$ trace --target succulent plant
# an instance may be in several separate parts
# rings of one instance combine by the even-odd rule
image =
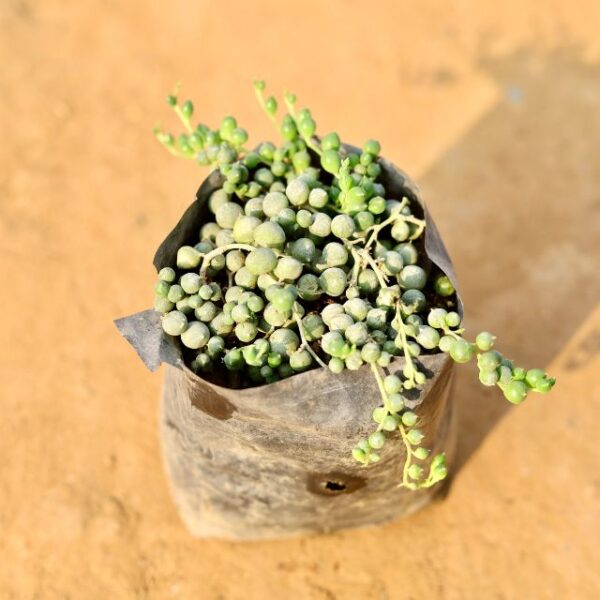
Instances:
[[[284,94],[285,113],[279,121],[276,97],[265,97],[265,83],[259,80],[253,84],[260,104],[285,141],[279,146],[266,141],[253,150],[247,149],[248,134],[231,115],[224,118],[218,128],[191,124],[195,109],[189,100],[180,105],[176,95],[167,98],[186,130],[177,137],[156,128],[156,139],[174,155],[220,170],[223,186],[212,193],[208,203],[213,220],[204,224],[198,233],[198,243],[179,248],[176,267],[161,269],[155,287],[155,309],[161,313],[164,333],[180,339],[190,368],[206,377],[226,369],[239,387],[269,384],[314,368],[327,368],[337,374],[369,365],[380,392],[381,404],[373,409],[374,431],[354,447],[353,458],[366,465],[378,461],[387,436],[398,431],[407,450],[401,485],[411,489],[430,487],[447,475],[444,453],[434,456],[425,470],[429,455],[417,415],[406,406],[406,391],[422,388],[427,379],[418,362],[419,355],[443,352],[460,364],[476,359],[482,385],[499,387],[508,401],[517,405],[531,392],[547,393],[555,383],[542,369],[524,370],[494,349],[495,336],[487,332],[477,333],[474,343],[465,338],[455,290],[449,278],[429,261],[422,250],[426,223],[419,205],[407,197],[392,198],[380,180],[380,143],[368,139],[359,150],[348,149],[335,131],[317,138],[315,121],[308,109],[297,110],[294,94]],[[402,376],[384,373],[393,358],[404,356]]]

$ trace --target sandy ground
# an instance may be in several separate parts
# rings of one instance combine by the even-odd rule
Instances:
[[[412,2],[247,2],[3,0],[0,4],[0,123],[0,229],[3,321],[0,360],[3,382],[0,427],[0,597],[10,599],[185,598],[213,600],[262,599],[593,599],[600,597],[599,378],[600,317],[598,284],[600,172],[600,5],[596,1]],[[459,464],[449,498],[406,520],[378,528],[295,540],[243,544],[195,540],[184,531],[168,495],[157,437],[157,409],[161,374],[150,375],[114,329],[111,319],[146,308],[151,301],[153,251],[191,199],[205,171],[169,157],[154,143],[149,130],[159,120],[174,125],[163,99],[179,79],[207,122],[233,112],[260,140],[272,131],[254,103],[250,82],[256,75],[266,78],[274,91],[292,87],[312,108],[323,131],[336,128],[350,141],[380,137],[385,155],[416,177],[447,241],[462,283],[471,332],[483,327],[499,333],[503,350],[524,364],[545,366],[560,379],[554,393],[510,410],[494,390],[480,389],[473,368],[461,368],[455,397],[461,411]]]

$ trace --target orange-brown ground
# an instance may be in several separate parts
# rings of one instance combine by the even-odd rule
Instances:
[[[253,2],[4,0],[0,5],[0,132],[0,228],[2,291],[2,417],[0,421],[0,597],[12,599],[176,598],[212,600],[295,599],[594,599],[600,597],[599,408],[598,216],[600,192],[600,7],[596,1],[412,2]],[[510,410],[496,391],[479,387],[473,368],[461,368],[455,393],[461,412],[459,469],[448,498],[410,518],[380,528],[293,540],[243,544],[193,540],[183,529],[168,495],[158,446],[157,411],[161,374],[150,375],[113,327],[111,320],[150,305],[154,249],[191,199],[205,171],[170,157],[154,143],[149,130],[159,120],[174,125],[163,99],[178,79],[208,122],[234,112],[258,140],[272,131],[254,103],[251,79],[265,76],[273,91],[291,87],[312,108],[322,131],[337,128],[349,142],[380,137],[385,155],[416,177],[447,241],[462,283],[470,331],[486,328],[498,333],[503,350],[526,365],[544,366],[560,379],[554,393]]]

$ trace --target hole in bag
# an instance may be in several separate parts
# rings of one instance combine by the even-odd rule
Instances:
[[[340,492],[345,490],[346,489],[346,485],[344,483],[340,483],[335,481],[326,481],[325,484],[324,488],[333,492]]]
[[[312,493],[319,495],[331,497],[351,493],[365,486],[367,481],[361,477],[336,472],[331,473],[317,473],[309,474],[307,480],[307,489]]]

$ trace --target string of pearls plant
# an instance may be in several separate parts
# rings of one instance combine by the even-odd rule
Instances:
[[[524,370],[493,348],[495,336],[481,331],[472,342],[465,338],[454,289],[448,277],[433,265],[423,251],[424,220],[419,206],[408,198],[391,198],[380,181],[379,142],[369,139],[358,153],[345,151],[336,132],[316,137],[316,123],[308,109],[297,110],[294,94],[284,94],[285,114],[278,120],[278,102],[274,96],[265,97],[265,83],[257,80],[254,86],[259,103],[282,135],[283,144],[263,143],[255,150],[247,150],[248,134],[231,115],[224,118],[217,129],[193,124],[194,108],[191,100],[180,104],[175,94],[167,99],[186,130],[177,137],[158,128],[154,131],[159,142],[173,155],[220,169],[223,187],[211,193],[208,206],[215,219],[201,226],[197,243],[179,248],[176,268],[162,268],[155,286],[155,309],[161,313],[164,333],[180,338],[190,368],[207,376],[228,370],[228,384],[243,387],[275,382],[313,368],[328,368],[335,374],[369,365],[381,394],[381,405],[373,408],[374,431],[354,447],[353,458],[366,465],[378,461],[387,436],[398,432],[405,446],[406,457],[401,485],[412,490],[433,485],[447,475],[444,453],[434,456],[425,470],[430,452],[424,445],[417,414],[406,407],[406,391],[421,389],[427,380],[419,361],[420,355],[443,352],[460,364],[476,358],[482,385],[499,387],[508,401],[519,405],[530,391],[547,393],[555,382],[541,369]],[[384,372],[394,357],[404,357],[402,377]]]

